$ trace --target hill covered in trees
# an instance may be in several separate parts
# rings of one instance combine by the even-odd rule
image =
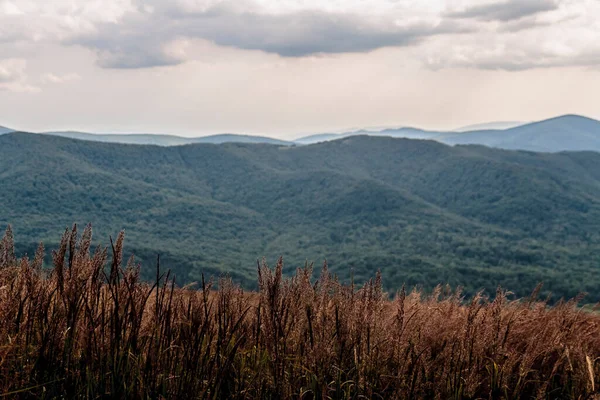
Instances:
[[[51,249],[59,243],[61,230],[75,223],[92,223],[98,238],[126,229],[126,254],[134,253],[142,265],[142,276],[150,278],[158,252],[164,267],[173,269],[179,283],[199,281],[201,274],[231,273],[233,280],[253,288],[257,258],[285,256],[287,274],[307,261],[328,262],[331,270],[345,280],[362,281],[381,269],[387,289],[398,289],[403,283],[431,288],[440,282],[464,286],[470,294],[483,287],[492,293],[499,284],[525,296],[540,281],[557,296],[573,296],[582,291],[590,292],[589,300],[600,300],[600,154],[591,152],[547,154],[498,150],[477,146],[449,146],[432,141],[359,136],[308,146],[291,147],[262,144],[201,144],[167,147],[97,143],[43,135],[12,133],[0,136],[0,225],[13,224],[18,252],[33,254],[40,239]]]

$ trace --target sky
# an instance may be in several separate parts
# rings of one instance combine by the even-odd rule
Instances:
[[[106,132],[160,133],[195,136],[226,132],[252,134],[291,139],[305,134],[371,127],[414,126],[429,129],[452,129],[467,125],[495,121],[531,121],[572,113],[600,119],[600,0],[136,0],[0,0],[0,125],[28,131],[71,130]]]

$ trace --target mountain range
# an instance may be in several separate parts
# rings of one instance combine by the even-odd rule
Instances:
[[[511,121],[497,121],[499,122],[494,122],[478,124],[471,125],[452,130],[455,132],[462,132],[486,130],[504,130],[513,128],[527,124],[523,122]]]
[[[482,146],[450,146],[434,141],[358,135],[312,145],[288,146],[254,143],[195,144],[169,147],[91,142],[49,135],[11,133],[0,136],[0,225],[13,225],[19,253],[32,255],[41,239],[49,250],[55,248],[64,229],[74,223],[94,225],[96,243],[107,244],[109,235],[115,236],[122,228],[126,231],[126,253],[133,253],[142,266],[142,275],[150,280],[158,253],[164,267],[171,268],[181,284],[199,281],[202,273],[217,275],[225,272],[249,288],[254,284],[256,260],[264,256],[271,262],[283,255],[287,274],[307,261],[324,262],[342,279],[363,282],[380,269],[391,292],[405,283],[430,289],[439,283],[463,286],[468,294],[483,288],[492,294],[499,284],[522,297],[541,281],[557,296],[574,296],[580,291],[590,292],[588,300],[600,300],[600,152],[538,153],[495,149]]]
[[[298,139],[296,142],[303,144],[317,143],[357,135],[384,136],[433,140],[451,145],[465,144],[480,145],[504,149],[533,151],[538,152],[585,151],[600,151],[600,121],[576,115],[566,115],[537,122],[515,126],[505,129],[492,129],[488,127],[499,126],[509,126],[515,123],[495,123],[463,128],[459,132],[431,131],[409,128],[390,129],[378,131],[358,131],[339,134],[325,134],[313,135]],[[486,129],[472,129],[486,127]]]
[[[600,152],[600,121],[576,115],[566,115],[538,122],[522,124],[515,122],[501,122],[482,124],[461,128],[455,131],[432,131],[407,127],[372,130],[357,130],[341,133],[323,133],[311,135],[289,141],[260,136],[232,134],[221,134],[202,137],[189,138],[172,135],[146,134],[94,134],[82,132],[64,131],[45,132],[42,134],[92,141],[134,144],[150,144],[162,146],[169,146],[199,143],[263,143],[287,146],[311,144],[361,135],[433,140],[451,145],[466,144],[473,144],[505,149],[542,152],[579,151],[591,150]],[[0,134],[13,131],[7,128],[0,127]]]
[[[589,150],[600,151],[600,122],[593,119],[573,115],[570,115],[528,124],[501,131],[474,131],[440,137],[439,140],[448,144],[477,144],[506,149],[525,150],[543,152],[572,151],[582,151]]]
[[[92,141],[129,144],[149,144],[163,146],[169,146],[190,144],[197,143],[210,143],[214,144],[229,143],[264,143],[287,146],[294,144],[291,142],[267,137],[235,134],[220,134],[201,137],[188,138],[174,135],[150,134],[95,134],[82,132],[66,131],[53,131],[42,133],[48,135],[66,137],[76,139]]]

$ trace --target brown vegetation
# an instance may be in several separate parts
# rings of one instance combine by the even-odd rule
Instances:
[[[23,398],[230,398],[251,399],[264,398],[325,399],[374,398],[505,399],[528,398],[594,398],[600,385],[600,315],[576,306],[580,298],[550,307],[534,295],[527,300],[509,301],[506,292],[499,289],[492,300],[479,295],[466,301],[459,292],[440,287],[431,294],[400,291],[391,299],[383,292],[379,276],[360,288],[341,284],[324,267],[317,281],[312,279],[312,267],[301,268],[293,278],[283,279],[281,259],[273,270],[262,263],[258,268],[259,292],[245,293],[228,279],[220,279],[216,290],[203,281],[198,289],[175,287],[175,280],[157,270],[155,283],[140,282],[133,260],[121,269],[123,234],[114,243],[109,267],[107,250],[101,248],[90,254],[91,231],[88,227],[79,239],[75,228],[66,232],[59,249],[53,253],[53,270],[42,269],[43,247],[33,259],[15,259],[10,228],[0,244],[0,394]]]

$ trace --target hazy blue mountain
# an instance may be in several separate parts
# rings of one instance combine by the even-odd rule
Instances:
[[[0,127],[0,134],[3,134],[12,132],[15,130],[12,130],[12,129],[1,126]]]
[[[293,141],[298,144],[303,144],[305,145],[319,143],[334,140],[340,139],[346,136],[348,134],[340,133],[326,133],[322,134],[315,134],[299,138]]]
[[[142,134],[94,134],[68,131],[58,132],[48,132],[43,134],[90,141],[132,144],[170,146],[199,143],[221,144],[226,143],[256,143],[280,145],[285,146],[314,144],[361,135],[413,139],[435,140],[450,145],[459,145],[472,144],[505,149],[544,152],[577,151],[586,150],[600,151],[600,121],[577,115],[567,115],[546,120],[505,129],[489,129],[493,127],[507,126],[518,122],[502,122],[476,125],[460,129],[466,131],[430,131],[411,127],[391,128],[379,130],[357,130],[340,133],[326,133],[310,135],[291,141],[276,139],[267,137],[235,134],[219,134],[210,136],[189,138],[172,135]],[[11,132],[9,128],[0,128],[0,133]],[[485,128],[487,129],[469,130],[476,128]]]
[[[581,151],[591,150],[600,152],[600,121],[577,115],[566,115],[505,130],[493,130],[469,132],[446,135],[437,139],[447,144],[476,144],[506,149],[524,150],[542,152]]]
[[[95,134],[83,132],[71,131],[54,131],[42,133],[45,135],[60,136],[75,139],[99,142],[111,143],[153,145],[166,146],[181,145],[190,143],[189,139],[172,135],[150,134]]]
[[[293,142],[281,140],[273,138],[258,136],[234,134],[219,134],[210,136],[193,138],[189,139],[189,143],[210,143],[214,144],[233,143],[259,143],[268,144],[289,146],[294,144]]]
[[[479,131],[473,131],[457,133],[458,132],[448,132],[438,136],[433,140],[450,145],[466,145],[470,144],[477,145],[481,145],[491,147],[497,147],[498,139],[499,135],[503,135],[506,131],[502,130],[481,130]]]
[[[229,134],[221,134],[203,137],[187,138],[174,135],[154,134],[96,134],[72,131],[57,131],[55,132],[44,132],[44,134],[82,140],[113,143],[150,145],[169,146],[182,145],[196,143],[212,143],[216,144],[227,143],[264,143],[282,145],[292,145],[293,143],[281,140],[266,137],[245,135]]]
[[[400,128],[390,128],[382,130],[359,130],[342,133],[335,133],[317,134],[304,137],[295,140],[294,142],[298,144],[312,144],[334,140],[340,139],[352,136],[364,135],[371,136],[384,136],[397,138],[416,139],[434,139],[439,136],[441,132],[426,131],[421,129],[406,127]]]
[[[413,128],[386,129],[378,131],[370,130],[362,130],[337,134],[327,134],[313,135],[295,140],[300,144],[309,144],[334,140],[356,135],[385,136],[399,138],[435,140],[450,145],[459,145],[472,144],[514,150],[524,150],[540,152],[583,151],[587,150],[600,151],[600,121],[577,115],[567,115],[546,120],[522,125],[505,129],[496,129],[520,123],[516,122],[501,122],[477,125],[462,128],[457,131],[430,131]]]
[[[379,131],[361,131],[356,133],[361,134],[367,134],[371,136],[387,136],[396,138],[417,139],[426,139],[433,140],[444,133],[441,132],[433,131],[429,131],[416,128],[408,127],[402,127],[404,128],[391,129],[387,129]]]
[[[459,128],[454,130],[456,132],[482,131],[489,130],[502,130],[509,129],[526,124],[525,122],[513,121],[499,121],[495,122],[476,124],[467,126]]]

